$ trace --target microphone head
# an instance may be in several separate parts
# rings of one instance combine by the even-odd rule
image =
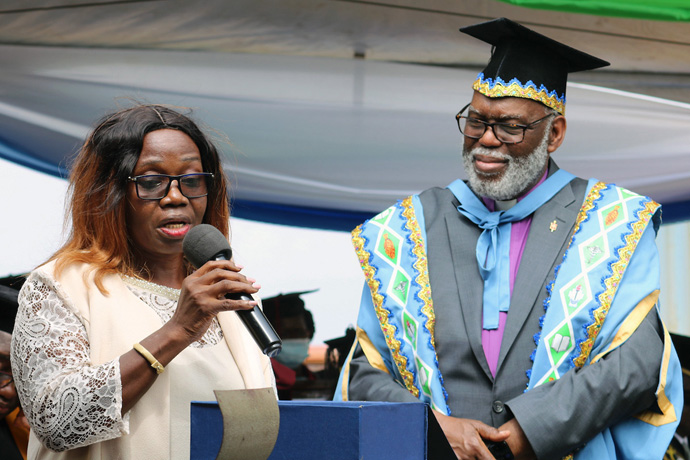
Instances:
[[[228,242],[224,235],[214,226],[207,224],[199,224],[191,229],[185,236],[183,240],[183,252],[188,261],[197,269],[210,260],[230,260],[232,256],[232,251]]]

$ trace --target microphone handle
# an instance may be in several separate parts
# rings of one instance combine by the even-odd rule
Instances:
[[[236,310],[236,312],[248,330],[263,353],[269,357],[274,357],[278,355],[282,348],[282,342],[275,330],[259,307],[255,306],[250,310]],[[251,297],[245,294],[228,294],[226,298],[237,300],[243,300],[254,301]]]
[[[280,352],[282,348],[282,342],[275,330],[259,307],[255,306],[252,310],[236,310],[236,312],[248,330],[263,353],[270,358],[277,356]],[[254,301],[252,297],[246,294],[239,293],[237,294],[227,294],[226,298],[237,300],[243,300]],[[213,256],[211,260],[230,260],[231,249],[228,252],[222,251]]]

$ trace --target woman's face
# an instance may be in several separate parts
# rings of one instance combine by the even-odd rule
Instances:
[[[178,181],[173,181],[170,185],[167,195],[159,200],[143,200],[138,197],[135,182],[128,182],[126,195],[127,199],[126,218],[129,235],[139,256],[147,263],[153,263],[182,255],[182,241],[187,232],[194,226],[201,223],[207,207],[207,197],[187,198],[180,191]],[[155,174],[178,175],[203,172],[201,158],[198,148],[189,136],[182,132],[170,129],[161,129],[145,135],[142,150],[131,177]]]

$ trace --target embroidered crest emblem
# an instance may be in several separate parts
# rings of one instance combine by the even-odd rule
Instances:
[[[568,349],[570,342],[570,337],[566,336],[562,336],[561,334],[556,334],[552,343],[552,349],[557,352],[562,352]]]
[[[616,205],[613,210],[610,211],[606,216],[605,221],[605,225],[608,226],[615,222],[618,217],[621,207],[621,205]]]
[[[385,233],[384,236],[384,249],[387,255],[390,259],[395,260],[396,250],[395,246],[393,242],[387,233]]]
[[[602,248],[596,245],[592,245],[590,246],[586,246],[585,248],[589,256],[586,262],[587,263],[589,264],[596,256],[602,254],[603,252]]]
[[[556,220],[555,220],[550,223],[550,227],[549,228],[551,232],[555,232],[557,230],[558,226],[558,224]]]
[[[584,296],[584,292],[580,283],[575,289],[571,290],[568,296],[569,301],[568,307],[572,308],[578,307],[577,306]]]
[[[409,337],[414,337],[415,335],[415,328],[411,322],[412,321],[407,320],[405,323],[406,331]]]

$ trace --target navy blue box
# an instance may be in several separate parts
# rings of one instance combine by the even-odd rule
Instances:
[[[277,441],[269,460],[369,460],[421,460],[427,458],[428,411],[426,404],[420,403],[293,401],[279,401],[280,425]],[[216,402],[193,402],[191,409],[191,460],[214,460],[221,446],[223,431],[222,416]]]

